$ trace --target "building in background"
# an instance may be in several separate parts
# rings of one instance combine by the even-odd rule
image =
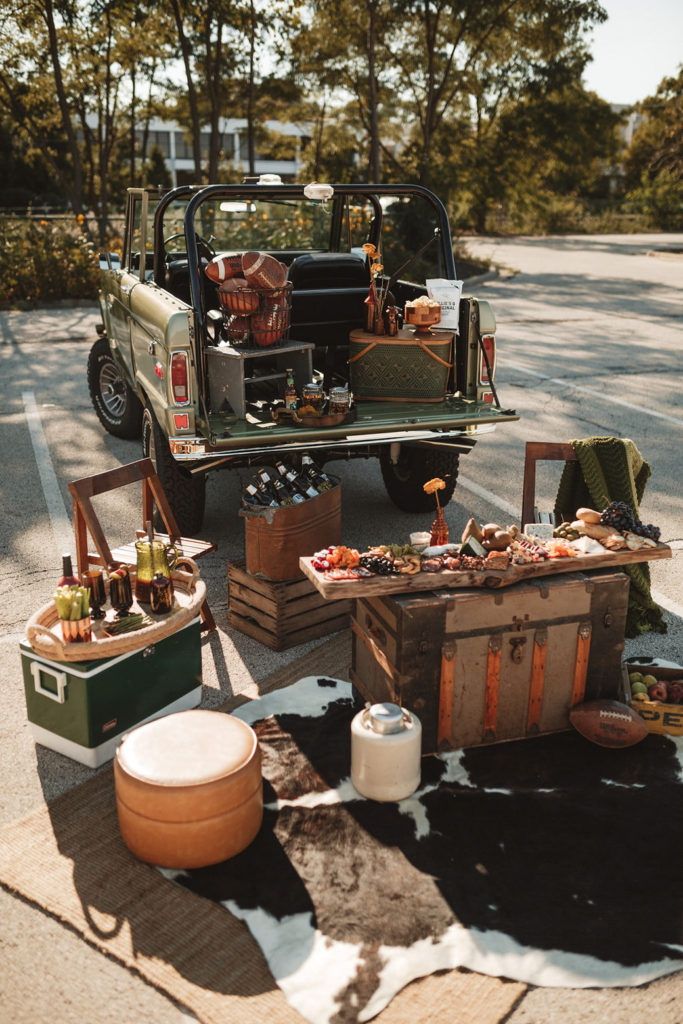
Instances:
[[[271,173],[280,175],[283,181],[295,181],[302,164],[302,151],[310,137],[310,128],[305,125],[267,121],[259,133],[256,145],[255,174]],[[140,130],[136,133],[140,152],[146,135],[146,159],[155,145],[159,148],[171,176],[173,186],[196,183],[196,178],[191,139],[177,123],[153,119],[146,133]],[[221,133],[222,164],[232,166],[238,174],[249,174],[247,127],[247,119],[221,119],[218,126]],[[202,161],[208,160],[208,147],[210,131],[207,127],[202,132]]]

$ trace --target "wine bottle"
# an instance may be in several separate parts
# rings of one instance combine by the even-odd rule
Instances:
[[[60,586],[80,586],[80,581],[73,573],[71,554],[62,554],[62,576],[57,585]]]

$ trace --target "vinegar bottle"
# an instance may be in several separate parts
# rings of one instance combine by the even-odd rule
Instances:
[[[60,586],[80,586],[80,582],[73,572],[71,556],[70,554],[62,554],[62,576],[57,585]]]

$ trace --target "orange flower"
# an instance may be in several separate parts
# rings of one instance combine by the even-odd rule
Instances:
[[[445,482],[440,478],[432,478],[423,485],[423,490],[428,494],[432,494],[439,490],[445,489]]]

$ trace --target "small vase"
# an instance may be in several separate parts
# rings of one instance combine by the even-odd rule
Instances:
[[[445,520],[443,507],[439,506],[437,510],[437,515],[431,526],[431,535],[430,542],[431,546],[438,545],[448,544],[449,534],[448,526]]]

